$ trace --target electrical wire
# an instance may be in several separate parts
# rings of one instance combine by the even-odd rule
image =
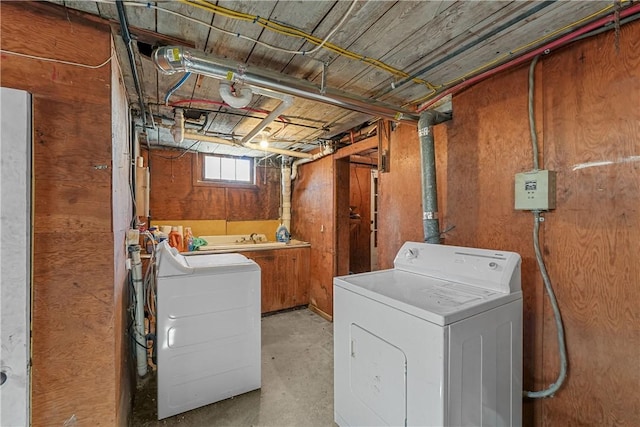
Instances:
[[[155,259],[156,247],[155,236],[147,230],[143,234],[152,243],[152,249],[151,256],[144,276],[144,280],[145,306],[147,307],[147,311],[154,319],[156,314],[155,307]]]
[[[456,78],[439,85],[441,87],[450,85],[467,78],[472,75],[477,73],[505,60],[506,59],[515,55],[520,52],[528,49],[554,37],[566,31],[575,29],[576,27],[610,11],[615,5],[609,5],[587,16],[544,35],[536,39],[499,56],[493,60],[486,63]]]
[[[457,92],[477,82],[504,70],[515,66],[525,62],[537,55],[541,53],[548,54],[552,49],[556,49],[593,33],[597,34],[600,26],[609,24],[613,20],[612,16],[604,16],[559,38],[509,61],[476,75],[471,76],[454,86],[448,88],[435,94],[430,94],[409,102],[409,104],[416,103],[425,102],[417,108],[416,113],[419,113],[427,109],[439,101],[446,96]],[[636,4],[627,8],[620,12],[620,16],[625,18],[621,22],[631,22],[625,19],[640,12],[640,4]]]
[[[158,157],[164,159],[171,160],[175,160],[179,159],[185,155],[189,152],[190,152],[193,147],[201,143],[201,141],[197,141],[187,148],[183,150],[181,154],[176,156],[164,156],[156,154],[153,156]],[[148,155],[151,156],[151,150]],[[196,150],[193,151],[197,151],[197,148]]]
[[[203,99],[183,99],[172,102],[169,106],[175,107],[180,106],[187,104],[197,103],[208,104],[233,108],[228,104],[222,101],[211,100]],[[264,114],[270,114],[271,112],[267,110],[250,107],[241,107],[240,110]],[[291,122],[285,116],[281,115],[276,118],[284,123],[288,124]]]
[[[284,35],[304,39],[309,42],[323,47],[328,50],[348,58],[363,62],[388,72],[393,75],[405,78],[412,77],[406,72],[391,66],[379,60],[372,58],[353,52],[288,25],[275,22],[263,17],[239,12],[216,5],[211,4],[203,0],[181,0],[179,2],[196,7],[230,18],[255,23],[269,30]],[[416,78],[411,78],[412,82],[424,85],[429,89],[435,91],[434,85],[422,79]],[[307,51],[291,51],[283,50],[289,53],[305,55]],[[253,41],[260,44],[259,41]]]
[[[307,51],[301,54],[305,55],[312,54],[320,50],[333,35],[343,24],[349,16],[353,10],[358,0],[353,0],[351,5],[343,17],[339,22],[328,34],[318,46],[310,51]]]
[[[135,290],[135,287],[133,283],[133,279],[131,274],[129,274],[130,294],[130,305],[129,309],[131,316],[131,318],[127,328],[132,341],[136,344],[145,349],[149,351],[150,347],[148,347],[144,344],[139,342],[136,338],[135,327],[134,325],[135,321],[135,307],[137,307],[137,298]]]
[[[556,327],[560,362],[560,368],[558,376],[555,382],[545,389],[540,391],[524,391],[523,395],[530,398],[541,398],[552,397],[561,387],[566,377],[567,369],[566,340],[565,340],[564,329],[558,303],[554,293],[550,277],[546,269],[545,263],[540,249],[539,236],[539,231],[540,223],[544,220],[541,216],[541,212],[536,210],[532,212],[534,216],[533,238],[534,248],[536,259],[544,284],[547,293],[553,310]],[[533,60],[529,69],[529,86],[528,99],[529,121],[532,138],[534,170],[538,170],[538,141],[535,132],[535,117],[533,113],[534,107],[534,78],[535,66],[538,60],[538,55]]]
[[[100,64],[96,65],[92,65],[84,64],[56,59],[21,53],[9,50],[0,49],[0,53],[13,55],[26,58],[39,60],[47,62],[51,62],[69,65],[85,68],[92,69],[98,69],[108,64],[112,60],[113,56],[109,56],[105,61]]]
[[[433,86],[435,90],[412,101],[410,104],[419,104],[429,100],[434,97],[442,95],[442,89],[460,82],[464,83],[471,78],[493,66],[495,66],[514,56],[518,53],[526,50],[558,35],[566,31],[574,30],[582,24],[584,24],[601,15],[605,14],[615,7],[615,5],[609,5],[585,17],[566,25],[532,41],[513,49],[508,52],[501,55],[492,60],[477,67],[453,79]],[[418,112],[428,108],[428,105],[426,108],[422,107],[418,109]],[[622,3],[630,3],[630,0],[623,0]]]
[[[529,72],[528,83],[529,87],[528,92],[528,115],[531,138],[532,145],[533,165],[533,170],[538,170],[539,166],[538,155],[539,157],[538,144],[538,140],[536,130],[535,121],[534,98],[534,89],[535,83],[534,79],[535,75],[535,67],[539,59],[539,55],[536,55],[532,61],[529,68]]]
[[[324,40],[292,27],[274,22],[262,17],[236,12],[230,9],[204,2],[180,0],[182,3],[233,19],[237,19],[257,23],[267,29],[284,35],[301,38],[337,54],[360,62],[364,62],[372,66],[383,70],[395,76],[409,78],[412,82],[426,86],[430,92],[435,92],[436,88],[429,82],[419,78],[412,78],[409,73],[393,67],[381,61],[348,50],[327,41],[332,34],[329,34]],[[208,23],[154,4],[122,1],[123,5],[134,7],[141,7],[160,11],[189,21],[227,35],[249,41],[265,48],[285,53],[297,55],[307,55],[314,53],[316,49],[310,51],[292,50],[278,47],[244,35],[219,28]],[[114,0],[93,0],[97,3],[115,4]],[[354,8],[355,0],[350,9]]]
[[[169,89],[164,99],[165,105],[168,105],[169,97],[170,99],[171,95],[181,87],[191,75],[191,72],[186,72],[183,76],[173,87]]]

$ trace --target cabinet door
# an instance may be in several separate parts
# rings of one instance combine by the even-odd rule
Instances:
[[[261,278],[262,284],[261,291],[262,313],[266,313],[308,304],[309,268],[309,248],[293,248],[264,251],[254,251],[242,253],[254,261],[261,267]]]
[[[273,306],[275,305],[274,296],[274,288],[277,278],[274,273],[275,271],[274,266],[276,258],[275,251],[255,251],[243,253],[243,254],[254,261],[260,266],[261,272],[261,312],[264,313],[274,310]]]

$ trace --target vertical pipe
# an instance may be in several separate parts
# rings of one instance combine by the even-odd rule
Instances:
[[[132,274],[135,296],[135,311],[134,336],[136,351],[136,358],[138,375],[141,377],[145,376],[147,372],[147,363],[146,338],[144,320],[144,306],[145,300],[144,295],[142,271],[142,265],[140,255],[140,245],[131,245],[129,247],[132,263]]]
[[[117,0],[116,5],[121,31],[121,36],[126,46],[129,63],[132,73],[135,88],[137,93],[140,106],[141,119],[142,119],[144,129],[147,125],[146,109],[142,87],[140,83],[139,75],[136,64],[132,45],[132,41],[129,30],[127,17],[122,0]]]
[[[291,166],[289,162],[289,158],[283,155],[282,164],[281,174],[282,188],[282,223],[287,229],[290,233],[291,227],[290,228],[291,217]]]
[[[421,153],[421,171],[423,218],[424,238],[424,242],[438,244],[440,243],[440,236],[438,216],[437,191],[434,141],[433,132],[433,125],[450,119],[452,115],[445,113],[441,113],[434,110],[428,110],[421,113],[418,125],[418,134],[420,139]]]

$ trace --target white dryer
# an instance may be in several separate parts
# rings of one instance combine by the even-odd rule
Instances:
[[[341,426],[521,426],[522,395],[522,307],[520,255],[510,252],[408,242],[397,253],[393,269],[334,278],[334,374],[335,422]]]
[[[158,408],[158,420],[250,391],[261,387],[261,292],[260,268],[256,263],[240,254],[226,254],[183,256],[164,242],[158,246],[157,316]]]

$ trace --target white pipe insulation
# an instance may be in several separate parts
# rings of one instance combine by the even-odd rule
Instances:
[[[173,137],[175,142],[179,144],[179,143],[183,142],[185,135],[184,114],[182,109],[176,109],[174,116],[174,125],[170,128],[170,132]]]
[[[291,179],[291,166],[288,158],[283,158],[282,163],[281,177],[282,187],[282,212],[281,217],[282,223],[290,233],[291,230]]]
[[[282,212],[281,217],[283,225],[290,231],[291,213],[291,189],[292,181],[297,177],[297,169],[300,164],[308,163],[321,158],[332,153],[333,149],[329,146],[324,146],[321,151],[306,158],[296,159],[290,166],[288,158],[283,158],[282,163],[281,179],[282,185]]]
[[[144,319],[144,308],[145,300],[143,284],[142,265],[140,255],[140,245],[131,245],[129,248],[132,264],[132,277],[134,288],[135,300],[134,336],[136,351],[137,372],[140,377],[144,377],[147,372],[147,358],[146,339]]]
[[[251,88],[247,87],[242,88],[238,93],[233,93],[232,90],[231,82],[225,80],[221,80],[219,92],[223,100],[229,105],[234,108],[244,108],[251,102],[253,95]]]
[[[333,153],[333,149],[329,146],[325,146],[321,151],[313,155],[311,155],[307,158],[298,159],[292,163],[291,172],[291,180],[295,180],[297,176],[298,166],[316,160],[332,153]]]

